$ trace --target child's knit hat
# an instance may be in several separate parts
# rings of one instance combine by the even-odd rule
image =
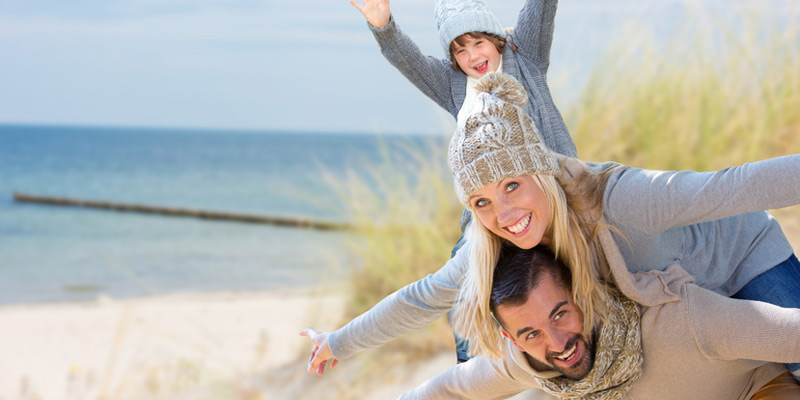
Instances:
[[[511,76],[503,73],[487,73],[479,82],[476,88],[480,93],[464,124],[457,129],[449,144],[449,164],[454,177],[454,184],[458,198],[464,204],[469,206],[469,196],[487,184],[511,177],[538,174],[556,175],[559,168],[553,153],[543,143],[532,120],[524,111],[523,107],[527,100],[527,96],[522,85]]]
[[[440,41],[448,57],[451,42],[460,35],[471,32],[483,32],[495,34],[501,37],[505,37],[505,32],[496,17],[488,9],[483,0],[437,0],[435,8],[435,18],[440,37]]]

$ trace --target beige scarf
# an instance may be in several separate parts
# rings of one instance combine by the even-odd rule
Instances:
[[[620,399],[640,376],[642,371],[643,357],[641,342],[640,310],[636,303],[615,291],[609,299],[609,317],[600,329],[595,346],[595,360],[592,370],[580,382],[560,377],[548,379],[536,377],[537,381],[546,392],[563,399],[615,400]]]

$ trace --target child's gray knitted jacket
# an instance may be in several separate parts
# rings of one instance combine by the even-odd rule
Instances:
[[[506,37],[513,45],[507,44],[502,51],[503,72],[508,73],[522,83],[530,99],[525,106],[526,113],[532,117],[546,145],[556,152],[569,156],[577,156],[575,145],[553,100],[546,81],[546,75],[549,65],[549,55],[552,40],[557,1],[553,0],[528,0],[521,11],[514,31]],[[384,55],[409,81],[440,106],[456,117],[466,97],[467,76],[462,72],[454,71],[451,61],[423,55],[417,45],[398,28],[393,19],[382,29],[371,29]]]

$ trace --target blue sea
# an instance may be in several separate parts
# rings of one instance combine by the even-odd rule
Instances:
[[[343,245],[346,233],[247,223],[14,202],[13,192],[41,195],[285,217],[298,217],[330,221],[347,221],[346,211],[332,187],[350,171],[363,172],[400,148],[424,147],[432,141],[431,137],[354,134],[56,126],[0,125],[0,304],[32,303],[93,300],[99,296],[119,298],[181,292],[255,290],[300,287],[339,280],[351,261]]]

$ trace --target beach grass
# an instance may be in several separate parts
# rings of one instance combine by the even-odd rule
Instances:
[[[761,7],[755,1],[729,5],[734,16],[723,19],[708,15],[706,10],[688,3],[684,20],[665,42],[657,42],[645,27],[634,27],[604,53],[592,70],[586,86],[575,103],[563,111],[581,158],[596,161],[611,160],[634,166],[656,169],[679,169],[712,170],[800,151],[800,34],[798,26],[768,26]]]
[[[406,145],[393,148],[382,146],[383,155],[380,163],[363,163],[351,169],[343,180],[337,179],[331,186],[339,203],[345,206],[345,214],[357,228],[346,243],[352,258],[346,290],[348,294],[347,320],[369,309],[382,299],[403,286],[436,271],[444,265],[460,235],[459,222],[462,209],[456,198],[446,165],[445,143],[440,137],[424,140],[409,140]],[[400,352],[406,360],[426,355],[452,344],[452,335],[443,320],[420,332],[409,335],[391,343],[386,353],[395,356]]]

